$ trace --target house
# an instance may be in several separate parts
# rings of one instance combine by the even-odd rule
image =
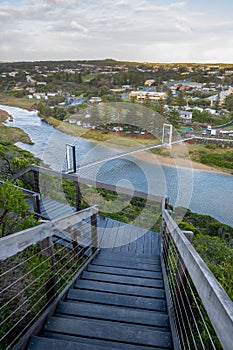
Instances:
[[[210,106],[212,107],[217,101],[218,100],[219,100],[219,104],[222,105],[224,104],[226,97],[230,95],[231,92],[229,91],[222,91],[218,94],[210,96],[207,98],[210,102]]]
[[[178,111],[181,119],[183,121],[181,122],[188,123],[192,122],[192,112],[190,111]]]
[[[157,101],[161,99],[165,99],[167,95],[165,92],[149,91],[131,91],[131,93],[129,95],[130,98],[136,98],[138,102],[142,102],[147,98],[148,98],[152,101]]]
[[[97,105],[102,104],[102,99],[99,97],[92,97],[88,100],[88,104],[91,105]]]
[[[152,86],[155,82],[155,80],[153,79],[149,79],[145,81],[144,85],[147,86]]]

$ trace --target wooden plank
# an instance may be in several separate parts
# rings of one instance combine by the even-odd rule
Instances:
[[[130,241],[131,229],[130,225],[126,224],[124,227],[124,232],[122,237],[122,241],[121,252],[128,253],[128,246]]]
[[[104,340],[91,338],[85,338],[78,336],[73,336],[65,334],[60,334],[49,332],[43,332],[42,335],[47,338],[50,339],[55,339],[61,341],[65,340],[72,343],[74,347],[74,350],[76,350],[76,343],[79,346],[83,346],[83,344],[88,346],[88,350],[99,350],[97,346],[103,347],[103,350],[108,350],[112,349],[119,350],[152,350],[152,349],[151,347],[144,346],[126,343],[117,342],[113,342],[108,340]],[[157,350],[166,350],[169,348],[165,348],[155,347],[153,349]],[[54,349],[47,348],[46,350],[56,350],[56,348]],[[39,349],[34,349],[37,350],[43,350],[45,349],[43,348]],[[69,349],[66,350],[73,350],[73,348]],[[64,348],[60,350],[67,349],[65,348]],[[77,348],[77,350],[79,350],[79,348]]]
[[[114,305],[130,307],[139,309],[152,310],[157,310],[163,312],[167,311],[166,301],[162,299],[148,298],[141,297],[135,296],[131,296],[120,294],[106,293],[108,292],[93,291],[77,289],[70,289],[67,295],[67,300],[78,301],[86,301],[92,303],[97,303],[107,305]]]
[[[128,249],[129,253],[134,254],[136,254],[137,243],[136,243],[138,238],[138,234],[137,229],[136,227],[132,228],[131,229],[130,236],[130,240],[128,245]]]
[[[96,258],[94,262],[93,263],[94,265],[105,266],[115,267],[124,268],[130,268],[142,270],[151,271],[156,271],[160,272],[161,271],[161,267],[160,265],[156,265],[141,263],[137,262],[133,263],[130,261],[115,261],[105,260],[101,258]]]
[[[81,278],[85,280],[96,281],[125,284],[143,286],[157,288],[163,288],[163,281],[161,280],[151,279],[147,279],[139,277],[129,276],[115,275],[103,274],[101,273],[84,271]]]
[[[57,314],[77,316],[83,317],[94,318],[104,320],[109,320],[131,324],[145,325],[155,327],[165,328],[165,329],[169,328],[169,323],[168,316],[164,314],[157,312],[126,308],[121,307],[117,306],[117,307],[106,305],[95,304],[82,302],[77,303],[65,302],[61,302],[58,306],[56,312]]]
[[[137,244],[136,249],[136,254],[138,254],[143,255],[144,253],[144,246],[146,231],[139,228],[138,229],[138,238],[136,244]]]
[[[153,231],[152,233],[152,254],[159,254],[159,247],[158,238],[158,234],[155,234]]]
[[[26,350],[65,350],[63,349],[70,350],[90,350],[90,344],[86,343],[77,343],[73,341],[70,341],[61,339],[57,339],[33,336],[30,340],[28,346],[27,344]],[[94,345],[96,346],[92,349],[99,350],[106,350],[106,346]]]
[[[131,264],[138,263],[146,263],[150,264],[155,265],[161,264],[160,256],[158,255],[154,255],[152,259],[152,257],[146,257],[143,255],[135,255],[137,254],[131,255],[127,253],[115,253],[106,249],[107,250],[101,249],[100,254],[99,252],[98,258],[103,258],[104,260],[108,260],[113,261],[111,260],[118,261],[128,261],[133,263]]]
[[[118,222],[118,224],[116,232],[115,239],[112,245],[112,253],[116,247],[117,248],[119,249],[119,247],[121,244],[122,235],[121,237],[122,229],[125,226],[121,224],[123,223]]]
[[[151,231],[147,231],[147,233],[145,235],[144,250],[144,254],[152,254],[152,241],[151,243],[152,237],[152,233]]]
[[[75,287],[79,289],[92,290],[101,291],[120,294],[141,296],[144,297],[165,298],[165,293],[163,289],[152,288],[148,287],[136,286],[124,285],[112,283],[108,283],[96,281],[82,280],[80,280],[76,282]]]
[[[114,224],[113,220],[111,220],[107,219],[105,229],[104,227],[104,231],[101,238],[101,241],[99,241],[99,247],[102,248],[109,248],[108,244],[110,237],[112,229]]]
[[[90,320],[80,319],[76,317],[75,319],[71,318],[55,317],[48,317],[48,318],[45,324],[44,329],[48,331],[54,331],[59,332],[64,334],[77,335],[84,337],[89,337],[99,339],[104,339],[112,341],[126,342],[132,344],[152,346],[158,346],[170,348],[172,347],[172,341],[170,332],[153,330],[145,327],[134,326],[130,325],[113,323],[108,321]]]
[[[92,263],[95,265],[102,266],[117,267],[122,268],[126,268],[131,269],[133,266],[133,269],[135,269],[147,271],[155,271],[160,272],[161,270],[161,266],[159,265],[151,265],[140,263],[136,263],[136,262],[132,264],[131,262],[121,261],[123,262],[117,261],[112,261],[101,259],[97,259]]]
[[[130,276],[141,277],[145,278],[162,279],[163,277],[161,272],[152,271],[138,270],[132,269],[120,268],[105,266],[101,266],[90,264],[87,269],[87,271],[95,272],[99,272],[109,274],[115,275]]]
[[[109,233],[108,247],[111,251],[113,250],[115,246],[115,241],[116,243],[117,239],[119,228],[121,224],[119,221],[113,220],[112,221],[112,228],[110,234]]]

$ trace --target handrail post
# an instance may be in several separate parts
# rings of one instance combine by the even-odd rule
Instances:
[[[81,193],[80,186],[78,181],[76,181],[75,184],[75,193],[76,199],[75,197],[76,201],[76,211],[80,211],[81,209]]]
[[[57,294],[58,290],[57,281],[56,271],[57,271],[56,267],[56,263],[54,253],[52,237],[49,237],[44,239],[44,240],[40,242],[41,252],[41,253],[43,257],[50,257],[51,268],[50,266],[50,268],[52,272],[52,274],[49,278],[46,283],[46,292],[47,300],[48,302],[52,302],[55,298]]]
[[[91,217],[91,232],[92,248],[92,249],[93,254],[98,247],[98,240],[97,223],[97,214],[93,214]]]
[[[163,213],[164,213],[164,210],[167,210],[169,202],[169,197],[164,197],[166,198],[163,198],[161,206],[161,224],[159,238],[158,240],[159,248],[160,253],[163,254],[163,247],[164,239],[165,235],[166,225]]]
[[[32,197],[33,205],[33,209],[35,213],[39,213],[39,214],[41,213],[40,202],[40,195],[39,193],[35,193]]]
[[[33,187],[35,192],[40,193],[39,178],[39,172],[37,170],[33,170]]]

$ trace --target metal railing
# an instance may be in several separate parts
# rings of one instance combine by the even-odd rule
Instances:
[[[11,349],[14,344],[22,337],[29,328],[43,312],[47,312],[49,305],[56,304],[62,297],[70,284],[77,276],[84,267],[95,255],[98,251],[97,218],[98,208],[95,206],[53,221],[43,222],[38,226],[0,238],[0,283],[1,287],[0,296],[0,350]],[[57,232],[61,232],[69,237],[70,243],[65,245],[62,241],[54,246],[53,239]],[[28,338],[23,338],[23,342],[26,342]],[[80,244],[79,238],[81,238],[82,244]]]
[[[184,350],[217,349],[232,350],[233,321],[233,303],[204,262],[193,247],[190,241],[192,240],[192,232],[181,231],[172,218],[169,211],[164,208],[162,213],[161,244],[162,242],[161,250],[162,264],[170,302],[170,319],[174,322],[172,328],[176,337],[175,348]]]

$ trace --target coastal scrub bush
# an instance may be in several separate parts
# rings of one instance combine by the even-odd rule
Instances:
[[[0,233],[2,237],[11,233],[31,227],[35,225],[36,221],[33,215],[29,213],[29,206],[26,201],[26,197],[20,189],[16,188],[11,184],[9,182],[5,182],[0,185]]]

